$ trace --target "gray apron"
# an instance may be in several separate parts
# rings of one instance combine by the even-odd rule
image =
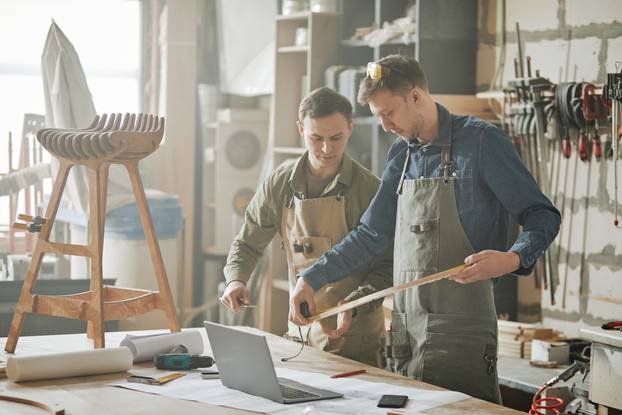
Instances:
[[[297,275],[310,266],[334,245],[341,241],[349,231],[345,214],[345,198],[340,195],[309,199],[300,199],[295,196],[285,204],[282,217],[282,239],[288,262],[290,294],[295,286]],[[319,321],[302,328],[303,338],[309,338],[309,345],[370,365],[379,366],[381,343],[384,331],[384,318],[382,308],[379,304],[377,307],[364,307],[358,310],[347,333],[336,339],[329,338],[323,331]],[[348,277],[333,284],[328,284],[313,294],[318,311],[334,306],[358,287],[361,281],[353,276]],[[288,321],[288,338],[299,338],[298,326]],[[337,324],[336,316],[323,320],[322,324],[334,330]]]
[[[500,397],[496,367],[497,353],[497,320],[494,303],[492,282],[487,280],[469,284],[461,284],[448,280],[441,281],[395,294],[391,330],[385,335],[385,352],[388,368],[394,372],[455,391],[459,391],[484,400],[500,403]],[[398,198],[394,247],[394,284],[398,285],[416,279],[462,264],[465,258],[474,252],[461,224],[456,205],[455,192],[456,173],[451,172],[451,145],[443,146],[441,154],[443,177],[404,180],[411,152],[409,148],[398,188]]]

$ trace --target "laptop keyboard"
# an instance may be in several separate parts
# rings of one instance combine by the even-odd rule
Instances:
[[[319,396],[319,395],[291,387],[281,384],[279,384],[282,394],[285,399],[297,399],[315,397]]]

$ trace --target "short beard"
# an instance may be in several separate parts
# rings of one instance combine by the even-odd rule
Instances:
[[[420,137],[419,139],[420,133],[423,129],[424,125],[424,119],[422,115],[418,113],[414,117],[416,121],[415,126],[415,128],[411,137],[401,137],[408,143],[413,143],[418,141],[421,142]]]

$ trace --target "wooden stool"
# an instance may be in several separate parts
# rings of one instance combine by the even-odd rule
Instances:
[[[8,353],[13,353],[22,330],[25,313],[32,313],[86,320],[88,337],[93,338],[95,348],[104,348],[104,321],[125,319],[156,309],[163,310],[168,320],[171,331],[180,331],[177,315],[138,167],[138,161],[149,155],[157,149],[162,139],[164,130],[164,118],[145,114],[113,114],[108,117],[105,113],[101,118],[97,116],[90,126],[83,130],[51,129],[42,129],[37,132],[37,138],[41,145],[60,161],[60,167],[47,208],[45,218],[36,218],[29,224],[14,224],[19,228],[40,233],[38,238],[11,325],[5,349]],[[155,291],[103,286],[102,277],[103,242],[109,165],[113,163],[124,164],[128,171],[153,264],[159,289]],[[90,243],[86,245],[64,244],[49,241],[50,233],[70,169],[76,165],[84,165],[88,168],[89,178]],[[90,291],[68,295],[40,295],[31,293],[45,252],[90,257]]]

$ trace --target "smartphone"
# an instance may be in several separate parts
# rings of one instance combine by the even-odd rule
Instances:
[[[401,408],[405,407],[407,401],[409,396],[403,395],[383,395],[378,402],[377,407],[386,408]]]
[[[206,371],[201,371],[201,378],[204,379],[219,379],[220,377],[219,372],[217,371],[212,370],[208,370]]]

